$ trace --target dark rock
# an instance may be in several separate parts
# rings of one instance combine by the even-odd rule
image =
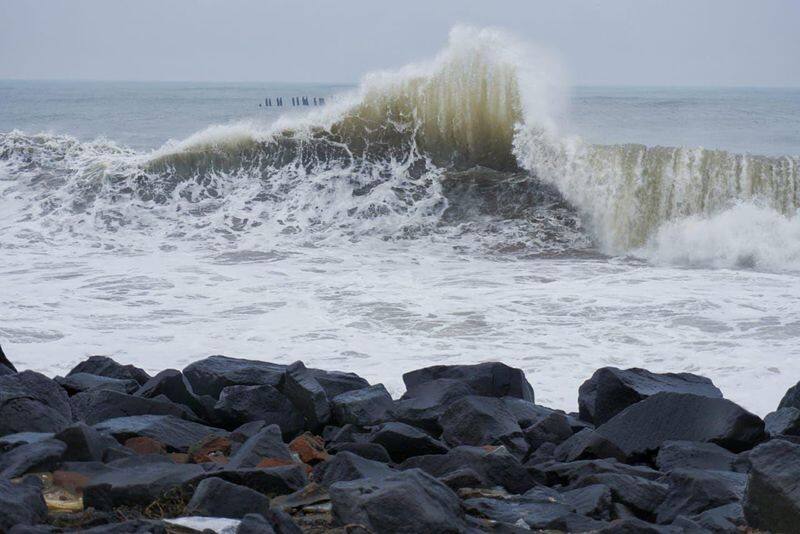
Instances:
[[[466,467],[448,473],[437,478],[454,491],[464,488],[482,488],[488,485],[485,479],[478,472],[471,468]]]
[[[65,377],[57,377],[53,380],[60,385],[67,393],[70,396],[86,391],[101,389],[106,389],[128,394],[135,392],[140,386],[136,380],[111,378],[87,373],[75,373]]]
[[[143,436],[154,439],[164,444],[168,449],[180,452],[185,452],[193,445],[210,435],[227,435],[227,433],[223,430],[180,419],[169,415],[140,415],[142,416],[123,417],[107,420],[93,426],[97,431],[111,435],[121,443],[132,437]]]
[[[119,445],[115,439],[109,436],[103,435],[93,428],[81,422],[74,424],[58,433],[54,437],[65,444],[66,448],[62,457],[63,461],[104,461],[106,451],[111,448],[118,448]]]
[[[364,479],[335,483],[330,489],[334,522],[340,525],[361,524],[375,532],[403,532],[408,534],[459,533],[466,531],[466,525],[458,497],[445,485],[420,470],[410,470],[377,479]]]
[[[272,528],[275,534],[303,534],[303,531],[295,524],[290,516],[282,510],[271,508],[264,513],[263,517]],[[237,531],[242,534],[241,531]]]
[[[595,484],[564,492],[561,496],[565,502],[571,506],[577,513],[597,519],[607,521],[611,520],[612,508],[612,494],[610,488],[603,484]]]
[[[262,430],[267,424],[263,419],[246,423],[238,427],[230,433],[230,439],[235,442],[242,443]]]
[[[629,407],[609,421],[597,428],[597,433],[614,443],[630,458],[645,457],[657,451],[664,442],[670,440],[683,440],[715,443],[734,452],[750,449],[764,438],[764,424],[761,419],[728,400],[681,393],[659,393]]]
[[[370,426],[378,424],[389,419],[389,413],[393,406],[392,398],[381,383],[364,389],[349,391],[336,396],[331,401],[333,412],[336,422],[340,425],[352,424],[359,426]]]
[[[274,363],[233,358],[219,355],[215,355],[193,363],[185,368],[183,372],[197,395],[207,395],[217,398],[225,387],[239,385],[251,386],[256,385],[269,385],[278,389],[282,382],[286,366]]]
[[[595,460],[583,460],[565,463],[550,463],[541,467],[541,473],[544,477],[547,485],[565,485],[572,486],[578,480],[588,475],[609,473],[629,475],[650,480],[658,480],[663,474],[644,466],[631,466],[612,459],[599,459]]]
[[[287,511],[293,511],[300,510],[306,507],[314,505],[329,503],[330,499],[327,489],[314,482],[312,482],[298,491],[288,495],[279,496],[272,500],[271,507]]]
[[[331,409],[326,391],[311,372],[304,366],[302,362],[298,361],[289,366],[286,370],[283,386],[283,393],[302,414],[306,422],[306,428],[317,433],[331,419]]]
[[[8,434],[0,438],[0,453],[8,452],[12,449],[22,445],[39,442],[50,439],[54,436],[54,433],[48,432],[20,432],[22,433]]]
[[[370,433],[365,431],[361,427],[351,424],[346,424],[339,428],[335,431],[329,434],[327,441],[329,447],[334,447],[339,444],[346,443],[366,443]]]
[[[511,493],[521,493],[527,491],[535,485],[535,481],[522,466],[517,458],[510,454],[497,451],[490,452],[478,447],[461,446],[452,449],[443,455],[432,455],[412,457],[401,464],[400,469],[420,468],[435,477],[443,477],[466,468],[470,469],[477,473],[483,482],[482,487],[488,487],[501,486]]]
[[[83,496],[85,508],[92,507],[96,509],[108,511],[121,506],[147,506],[168,490],[178,487],[182,487],[190,481],[204,475],[205,471],[200,465],[192,464],[176,464],[164,462],[146,463],[112,470],[93,477],[84,489]]]
[[[304,487],[309,481],[304,467],[296,464],[272,467],[232,469],[227,466],[208,472],[208,476],[214,476],[237,485],[246,487],[270,497],[292,493]]]
[[[346,442],[334,446],[329,449],[331,453],[336,454],[343,452],[349,452],[370,460],[386,463],[390,463],[391,459],[387,451],[383,446],[376,443],[366,443]]]
[[[680,515],[694,515],[716,507],[738,502],[742,499],[746,482],[746,475],[727,471],[717,471],[693,469],[677,469],[670,472],[666,480],[669,486],[669,492],[657,511],[657,522],[664,524],[673,522]]]
[[[596,371],[591,378],[582,384],[579,390],[579,405],[580,417],[597,425],[604,423],[629,406],[658,393],[666,392],[691,394],[722,399],[722,393],[708,378],[688,373],[673,373],[657,374],[644,369],[634,368],[624,370],[612,367],[604,367]]]
[[[236,452],[231,456],[227,465],[230,468],[251,468],[257,466],[261,460],[266,458],[279,459],[291,461],[292,457],[291,452],[283,441],[280,427],[274,424],[263,428],[258,432],[242,444]]]
[[[491,397],[515,397],[534,402],[534,393],[522,370],[510,367],[498,362],[488,362],[483,364],[470,365],[434,366],[412,371],[403,375],[403,379],[407,389],[411,389],[423,383],[438,379],[449,379],[458,380],[465,383],[479,395]]]
[[[17,373],[17,370],[13,364],[7,357],[3,351],[2,347],[0,345],[0,367],[3,367],[9,371],[13,373]],[[4,370],[1,374],[7,374]]]
[[[596,431],[589,429],[585,429],[570,437],[557,446],[554,452],[556,459],[563,462],[570,462],[580,460],[610,458],[614,458],[624,462],[626,457],[625,453],[611,441],[600,435]]]
[[[527,495],[500,499],[492,498],[473,498],[464,500],[463,504],[465,509],[470,513],[509,525],[522,526],[530,530],[558,530],[570,532],[583,532],[594,531],[603,526],[601,522],[576,514],[571,506],[562,502],[553,502],[553,498],[532,498]]]
[[[16,483],[0,479],[0,531],[7,531],[16,525],[33,525],[44,521],[47,515],[47,508],[39,487],[26,482]]]
[[[103,356],[92,356],[75,367],[68,373],[67,377],[79,373],[85,373],[112,378],[121,379],[130,379],[134,380],[141,385],[149,380],[149,375],[141,369],[131,365],[121,365],[109,357]]]
[[[491,445],[505,445],[511,453],[521,458],[527,453],[528,447],[516,418],[508,409],[501,399],[477,396],[465,396],[450,404],[440,419],[440,424],[443,430],[442,439],[451,446],[470,445],[474,446]]]
[[[792,407],[784,407],[765,416],[764,420],[766,431],[772,436],[784,435],[791,436],[800,436],[800,409]]]
[[[384,463],[370,460],[349,452],[340,452],[330,459],[315,466],[312,477],[317,483],[324,487],[328,487],[337,482],[347,481],[365,478],[382,478],[396,472]]]
[[[594,532],[596,534],[685,534],[684,529],[672,526],[656,525],[639,519],[634,517],[629,518],[618,519],[610,523],[606,526]]]
[[[725,449],[712,443],[708,443],[684,441],[665,441],[660,448],[656,460],[656,465],[660,471],[668,472],[677,469],[698,469],[728,471],[736,471],[735,464],[737,456]]]
[[[415,456],[446,453],[449,449],[444,444],[422,431],[406,424],[397,422],[383,423],[369,437],[370,442],[382,445],[388,453],[393,461],[400,463],[411,457]]]
[[[740,527],[745,527],[746,523],[741,503],[732,503],[727,505],[708,510],[690,518],[692,522],[699,526],[701,529],[705,529],[715,534],[726,534],[739,531]]]
[[[275,534],[275,532],[271,525],[262,515],[253,513],[254,514],[248,514],[243,517],[236,531],[237,534]]]
[[[422,383],[410,388],[400,400],[395,402],[392,412],[392,417],[398,421],[423,429],[435,435],[440,435],[442,430],[439,424],[438,420],[450,403],[462,397],[475,394],[474,390],[462,381],[450,379],[437,379]]]
[[[212,410],[216,400],[209,396],[205,400],[194,393],[191,386],[185,376],[179,371],[172,369],[168,369],[159,373],[144,384],[135,392],[135,396],[150,399],[157,398],[162,395],[173,402],[187,407],[194,413],[207,418]]]
[[[261,513],[269,509],[269,499],[260,493],[246,487],[235,485],[214,476],[203,480],[198,484],[191,499],[186,507],[185,514],[190,515],[239,519],[250,513]]]
[[[578,488],[601,484],[610,488],[613,500],[649,517],[654,517],[658,508],[667,496],[669,489],[666,484],[631,475],[612,473],[601,473],[583,476],[574,483],[574,488]]]
[[[0,478],[16,478],[30,472],[47,472],[56,469],[61,461],[61,457],[66,449],[66,445],[60,441],[52,439],[21,445],[0,456]]]
[[[779,404],[778,409],[785,408],[795,408],[800,409],[800,381],[795,386],[791,387],[786,393],[782,399]]]
[[[156,399],[148,399],[125,394],[116,391],[102,390],[91,390],[76,394],[70,400],[75,419],[93,425],[109,419],[132,416],[149,415],[173,416],[192,421],[197,421],[197,417],[186,407],[172,402],[163,397]]]
[[[749,525],[754,528],[774,532],[796,532],[800,521],[800,446],[784,440],[772,440],[759,446],[750,453],[749,457],[751,465],[743,505],[744,513]]]
[[[510,412],[513,414],[521,428],[528,427],[535,424],[552,414],[557,413],[561,413],[546,407],[540,406],[528,401],[514,397],[502,397],[501,399]]]
[[[354,373],[341,372],[337,371],[329,371],[318,369],[307,369],[311,374],[323,388],[329,400],[345,392],[366,388],[370,386],[368,381]]]
[[[287,398],[274,387],[269,385],[257,385],[255,386],[231,386],[224,388],[214,409],[219,423],[226,428],[233,429],[248,422],[263,420],[269,425],[276,424],[281,428],[284,437],[291,439],[303,431],[304,425],[303,415],[297,410]]]
[[[57,432],[69,425],[72,419],[72,414],[67,394],[58,384],[43,375],[30,371],[0,376],[0,436],[22,432]]]
[[[565,415],[555,412],[553,412],[530,426],[524,429],[523,434],[532,451],[536,451],[543,443],[552,443],[558,445],[562,443],[573,435],[572,430]]]

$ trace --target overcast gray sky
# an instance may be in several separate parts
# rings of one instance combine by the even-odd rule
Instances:
[[[434,54],[444,43],[450,27],[458,23],[506,28],[520,37],[556,52],[574,84],[655,85],[737,85],[800,86],[800,0],[355,0],[51,0],[0,0],[0,78],[151,80],[292,81],[352,82],[371,69],[393,67]]]

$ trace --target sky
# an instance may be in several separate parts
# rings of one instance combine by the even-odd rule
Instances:
[[[588,85],[800,86],[800,0],[383,0],[0,0],[0,78],[35,79],[337,82],[353,83],[370,70],[395,67],[433,55],[445,43],[449,29],[457,23],[505,28],[522,39],[546,49],[560,61],[572,84]]]

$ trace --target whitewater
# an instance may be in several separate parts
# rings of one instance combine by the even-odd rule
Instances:
[[[353,371],[400,394],[402,372],[428,364],[499,360],[525,370],[540,403],[574,411],[578,385],[600,366],[645,367],[653,371],[695,372],[711,377],[729,398],[762,415],[775,409],[781,393],[800,379],[800,149],[789,141],[785,152],[647,144],[590,142],[569,130],[564,74],[549,55],[498,30],[457,27],[437,57],[396,70],[368,74],[356,88],[336,88],[332,104],[304,112],[213,123],[181,139],[140,147],[121,118],[104,138],[34,127],[36,112],[1,120],[0,162],[0,344],[17,365],[52,375],[65,372],[89,354],[106,354],[152,371],[179,367],[211,353]]]

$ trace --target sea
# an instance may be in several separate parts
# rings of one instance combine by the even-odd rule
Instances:
[[[0,80],[0,345],[18,367],[57,376],[92,354],[103,354],[157,373],[214,354],[353,371],[402,395],[402,373],[429,365],[501,361],[524,370],[541,404],[575,412],[579,385],[601,366],[642,367],[658,372],[691,372],[708,376],[732,400],[761,416],[775,409],[784,391],[800,379],[800,88],[569,87],[535,49],[494,30],[460,28],[436,57],[398,69],[371,73],[355,84],[38,81]]]

